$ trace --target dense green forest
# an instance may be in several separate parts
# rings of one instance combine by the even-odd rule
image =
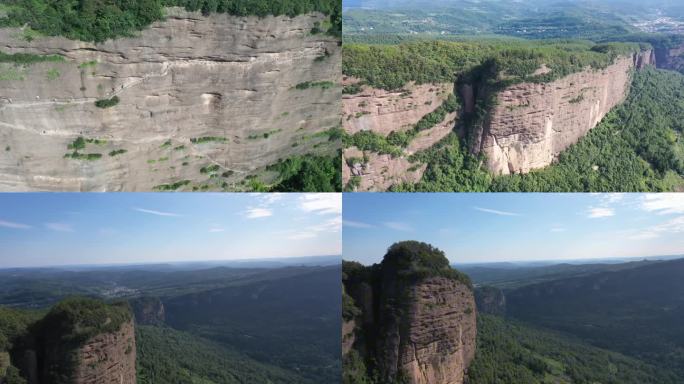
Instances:
[[[576,144],[562,152],[557,162],[548,167],[522,175],[502,176],[492,176],[484,167],[482,159],[470,154],[464,141],[452,134],[432,148],[413,156],[413,160],[427,163],[428,167],[421,182],[415,185],[400,185],[393,187],[393,191],[531,191],[565,192],[576,191],[598,192],[621,191],[671,191],[681,189],[684,185],[684,94],[684,76],[675,72],[647,68],[635,73],[631,91],[625,103],[611,111],[598,126],[593,129]]]
[[[680,382],[672,372],[617,353],[590,346],[578,340],[494,316],[479,314],[478,319],[478,330],[476,355],[468,371],[469,384],[525,383],[530,384],[563,383],[586,384],[592,383],[615,384],[672,384]]]
[[[341,154],[338,150],[337,156],[295,156],[279,162],[268,167],[269,170],[275,171],[279,174],[277,182],[267,190],[274,192],[341,192],[342,188],[341,172],[340,163]]]
[[[136,331],[138,384],[159,384],[216,383],[226,384],[257,383],[289,384],[301,382],[301,378],[297,375],[270,365],[260,363],[247,357],[239,351],[233,350],[209,340],[167,327],[147,326],[137,326]]]
[[[331,26],[327,32],[338,36],[341,32],[341,2],[336,0],[282,0],[278,1],[260,0],[81,0],[53,1],[49,0],[3,0],[0,9],[6,13],[6,17],[0,17],[0,26],[21,27],[27,26],[32,30],[41,34],[56,36],[64,36],[71,39],[100,42],[113,38],[132,35],[136,31],[143,29],[153,22],[164,19],[164,6],[181,6],[190,11],[201,11],[205,14],[216,12],[241,16],[254,15],[258,16],[277,15],[293,16],[317,11],[329,15]],[[25,37],[31,39],[33,34],[25,32]]]
[[[459,76],[483,77],[493,82],[503,82],[508,85],[523,81],[547,82],[582,70],[589,66],[593,68],[603,68],[612,63],[617,56],[639,51],[650,46],[646,43],[610,43],[598,44],[588,41],[543,41],[503,40],[495,39],[475,42],[435,41],[416,41],[395,45],[345,44],[343,50],[343,75],[359,78],[369,86],[391,90],[398,89],[413,81],[419,84],[445,82],[455,82]],[[543,63],[552,71],[546,74],[534,75]]]
[[[607,348],[649,363],[669,372],[674,372],[680,380],[684,377],[684,331],[681,320],[684,315],[684,281],[681,277],[684,272],[684,260],[679,259],[611,272],[602,272],[585,276],[561,279],[543,283],[529,285],[507,292],[507,314],[528,323],[570,334],[598,347]]]

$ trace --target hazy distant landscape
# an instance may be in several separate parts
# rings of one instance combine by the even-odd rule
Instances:
[[[13,312],[38,317],[60,301],[73,296],[85,296],[108,302],[124,301],[132,307],[136,324],[138,383],[171,383],[191,382],[214,383],[251,382],[302,383],[336,382],[340,380],[339,335],[340,324],[339,279],[339,258],[320,257],[300,260],[279,259],[275,268],[272,261],[251,261],[264,267],[218,267],[202,268],[200,263],[173,265],[94,267],[71,270],[67,268],[52,268],[0,270],[0,306],[4,314]],[[5,318],[0,320],[0,334],[8,330]]]

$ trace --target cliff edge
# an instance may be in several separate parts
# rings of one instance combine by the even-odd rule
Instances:
[[[550,82],[524,82],[513,85],[495,92],[493,105],[487,111],[481,122],[470,133],[470,148],[473,153],[485,155],[488,169],[495,174],[505,174],[524,173],[550,165],[562,151],[575,143],[594,127],[616,106],[624,101],[628,94],[631,82],[631,71],[653,63],[652,49],[627,56],[620,56],[610,65],[603,69],[587,69]],[[467,106],[482,103],[483,99],[472,101],[472,85],[467,84],[462,91],[467,113]],[[487,89],[479,89],[480,94],[487,93]]]
[[[467,369],[475,354],[476,330],[476,306],[469,278],[458,271],[451,269],[443,252],[424,243],[410,241],[395,244],[390,247],[382,263],[369,267],[364,267],[355,263],[344,263],[345,291],[352,300],[356,311],[350,310],[346,303],[344,364],[345,382],[351,382],[350,375],[359,375],[359,360],[363,361],[366,375],[379,377],[383,383],[439,384],[456,384],[464,382]],[[350,324],[354,325],[353,340],[350,335]]]

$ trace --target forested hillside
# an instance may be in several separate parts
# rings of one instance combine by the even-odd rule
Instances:
[[[581,277],[561,279],[526,286],[507,293],[507,311],[509,315],[529,323],[571,334],[593,345],[614,350],[676,373],[680,382],[684,375],[684,329],[681,325],[681,320],[684,315],[684,280],[680,279],[684,272],[684,260],[680,259],[612,272],[603,272]]]
[[[483,167],[481,159],[470,154],[464,141],[453,133],[436,146],[414,156],[413,160],[429,164],[421,182],[415,185],[401,185],[393,187],[395,191],[532,191],[563,192],[577,191],[596,192],[623,191],[676,191],[684,187],[684,75],[674,72],[647,68],[635,73],[631,91],[625,103],[614,110],[585,137],[562,153],[556,163],[546,168],[523,175],[493,176]]]
[[[201,11],[205,14],[216,12],[242,16],[254,15],[258,16],[283,15],[294,16],[311,12],[321,12],[330,16],[330,26],[324,30],[336,35],[341,34],[341,5],[339,1],[331,0],[288,0],[278,1],[256,0],[140,0],[136,1],[116,0],[70,0],[60,1],[38,0],[3,0],[0,5],[0,26],[23,27],[27,39],[35,38],[35,33],[56,36],[63,36],[73,39],[99,42],[116,37],[127,36],[146,27],[153,22],[164,19],[164,6],[181,6],[190,11]],[[4,12],[6,17],[2,18]]]
[[[672,372],[614,352],[594,347],[575,339],[510,320],[494,316],[479,314],[478,319],[478,339],[476,356],[469,370],[469,384],[525,383],[530,384],[562,383],[573,384],[595,383],[616,384],[673,384],[681,382]]]

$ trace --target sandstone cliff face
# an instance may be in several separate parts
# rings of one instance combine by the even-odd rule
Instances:
[[[463,283],[444,277],[431,277],[407,284],[388,274],[373,293],[369,292],[370,286],[361,284],[349,292],[363,313],[354,322],[358,333],[366,337],[361,353],[373,355],[383,382],[393,382],[400,378],[412,384],[463,384],[466,370],[474,357],[476,344],[476,308],[472,290]],[[345,354],[351,349],[356,339],[347,338],[342,348]],[[342,329],[348,334],[353,334],[349,329]]]
[[[670,48],[664,48],[656,49],[654,55],[653,59],[658,68],[660,68],[678,71],[684,73],[684,44]]]
[[[548,83],[522,83],[511,86],[497,93],[496,98],[498,102],[488,113],[482,126],[474,133],[471,148],[474,153],[481,153],[486,156],[489,169],[496,174],[526,173],[533,169],[544,167],[552,163],[559,153],[576,142],[600,122],[607,113],[626,98],[629,88],[631,70],[651,63],[653,53],[649,51],[640,55],[618,58],[615,63],[603,70],[594,70],[588,69]]]
[[[133,311],[136,324],[151,325],[163,324],[165,321],[165,309],[163,303],[159,298],[147,297],[143,297],[131,301],[130,303]]]
[[[73,384],[136,384],[136,345],[133,321],[123,324],[118,332],[98,335],[90,339],[75,352],[79,363],[73,376]]]
[[[16,29],[0,29],[3,53],[61,54],[66,61],[40,63],[27,66],[0,63],[0,142],[4,145],[0,154],[0,191],[46,190],[81,191],[150,191],[156,186],[189,180],[185,190],[207,184],[213,189],[219,183],[237,184],[246,177],[281,159],[297,154],[314,153],[316,145],[328,139],[311,135],[339,125],[340,87],[295,87],[306,82],[339,81],[340,63],[339,39],[322,34],[311,35],[314,22],[323,22],[326,16],[315,14],[287,17],[237,17],[221,14],[207,16],[171,7],[167,20],[153,24],[133,38],[122,38],[97,44],[47,37],[27,42]],[[100,160],[65,159],[69,144],[80,136],[101,141],[87,144],[81,152],[102,154]],[[119,104],[111,108],[97,108],[94,101],[119,96]],[[222,177],[212,181],[200,168],[215,165]],[[220,138],[203,142],[190,140],[204,137]],[[127,151],[114,156],[108,154],[114,151]]]
[[[364,86],[361,93],[343,96],[343,129],[349,134],[365,131],[371,131],[385,137],[394,131],[401,132],[409,130],[425,116],[437,109],[454,89],[454,85],[449,83],[419,85],[409,84],[402,90],[392,92]],[[368,151],[362,151],[355,147],[345,149],[343,156],[343,184],[347,184],[354,177],[358,178],[357,191],[385,191],[395,184],[408,183],[412,184],[420,181],[426,168],[424,164],[413,164],[407,159],[410,155],[430,147],[442,139],[454,129],[457,113],[450,113],[440,124],[421,132],[414,138],[401,156],[395,157],[385,154],[379,154]],[[344,84],[354,83],[355,79],[346,79]],[[354,159],[363,159],[363,161],[350,161]]]
[[[485,286],[479,287],[475,290],[475,297],[478,313],[483,313],[502,316],[506,314],[506,300],[504,292],[499,288],[488,286]]]
[[[476,336],[476,321],[474,297],[471,290],[463,284],[447,278],[436,277],[426,279],[408,289],[409,302],[402,317],[395,320],[394,326],[386,329],[389,333],[385,343],[379,344],[379,351],[385,351],[384,369],[388,378],[393,378],[403,372],[409,383],[422,384],[456,384],[464,382],[464,373],[474,357]]]

